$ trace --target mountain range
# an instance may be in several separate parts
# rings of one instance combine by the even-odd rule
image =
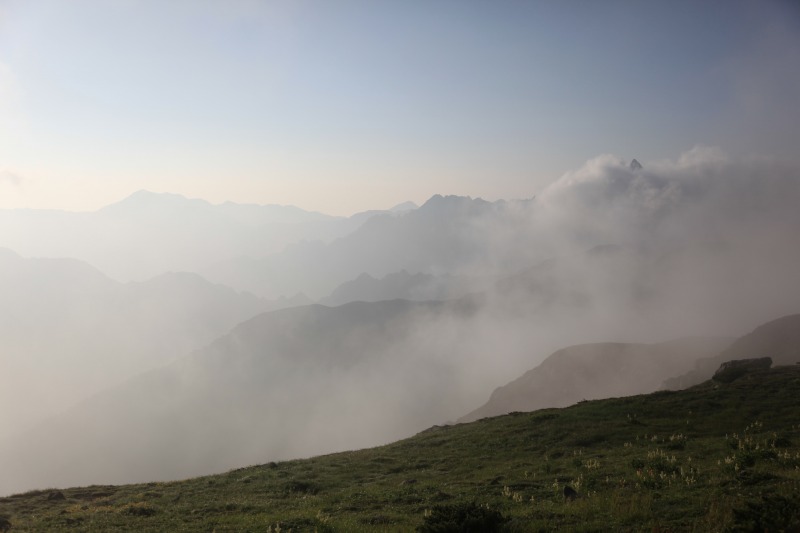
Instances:
[[[0,404],[15,407],[0,409],[0,426],[4,427],[3,437],[8,438],[16,428],[28,426],[128,377],[165,363],[209,343],[242,321],[266,311],[310,302],[301,298],[270,301],[209,282],[193,273],[166,273],[144,282],[119,283],[109,278],[90,265],[74,259],[24,258],[8,250],[0,249],[0,360],[3,370],[0,374]]]
[[[245,257],[259,258],[282,251],[286,246],[300,242],[327,242],[350,233],[370,217],[387,211],[377,211],[345,217],[335,217],[290,206],[237,204],[230,202],[215,205],[203,200],[186,198],[180,195],[139,191],[120,201],[92,212],[70,212],[53,210],[9,209],[0,210],[0,245],[28,257],[70,257],[87,262],[113,278],[122,281],[142,281],[169,271],[198,272],[198,267]],[[407,205],[397,212],[404,212],[412,206]],[[300,291],[273,295],[294,294]]]
[[[2,348],[4,417],[0,453],[0,492],[47,485],[170,479],[259,462],[380,444],[468,414],[490,398],[490,405],[474,417],[526,406],[637,392],[710,365],[722,342],[774,317],[797,312],[800,295],[797,201],[800,191],[795,175],[776,165],[740,163],[696,150],[677,162],[651,163],[636,169],[612,157],[602,157],[565,176],[530,200],[498,201],[435,195],[423,204],[339,218],[274,206],[214,205],[177,196],[142,192],[97,212],[0,211],[0,243],[18,250],[2,253]],[[316,300],[326,304],[274,309]]]
[[[504,201],[492,202],[464,197],[435,195],[417,209],[395,212],[375,213],[351,233],[326,243],[319,241],[302,241],[287,247],[280,253],[256,257],[250,256],[221,261],[199,270],[208,279],[263,295],[302,292],[315,299],[325,297],[343,282],[354,279],[364,273],[379,278],[402,271],[432,275],[483,276],[490,269],[505,273],[521,268],[544,251],[529,246],[530,234],[527,222],[533,204],[529,201],[508,202]]]
[[[626,249],[604,247],[569,258],[552,260],[495,283],[490,289],[445,302],[396,300],[351,303],[336,307],[302,306],[259,314],[202,348],[105,391],[1,446],[0,457],[15,458],[1,465],[7,484],[0,491],[53,484],[109,483],[185,477],[247,464],[381,444],[447,420],[468,420],[515,410],[564,405],[587,399],[654,391],[667,378],[688,372],[696,360],[712,355],[730,340],[711,338],[682,340],[656,344],[618,343],[585,345],[559,351],[521,378],[494,393],[488,405],[466,416],[470,408],[488,395],[492,383],[507,381],[528,362],[542,361],[541,353],[572,340],[588,341],[609,330],[602,314],[630,309],[628,324],[644,324],[668,312],[654,304],[661,300],[635,290],[608,298],[608,289],[616,287],[631,273],[626,264],[637,255]],[[577,275],[588,269],[602,275],[591,284]],[[654,328],[647,335],[670,330]]]

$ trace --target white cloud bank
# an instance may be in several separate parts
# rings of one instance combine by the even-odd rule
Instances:
[[[765,232],[795,232],[799,227],[800,173],[796,167],[772,160],[734,158],[715,148],[696,147],[672,161],[645,162],[642,169],[632,169],[627,162],[615,156],[605,155],[594,158],[577,170],[567,173],[545,190],[539,197],[540,216],[544,224],[561,238],[625,244],[645,244],[654,242],[661,246],[684,246],[689,244],[722,240],[727,242],[769,237]]]

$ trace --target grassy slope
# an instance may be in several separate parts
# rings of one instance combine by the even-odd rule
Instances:
[[[746,509],[748,503],[764,504],[773,495],[795,498],[788,511],[799,514],[800,466],[800,365],[752,373],[726,386],[707,382],[688,390],[588,402],[567,408],[515,414],[431,430],[384,447],[240,469],[223,474],[175,482],[119,486],[98,486],[63,490],[64,500],[48,500],[51,491],[38,491],[0,499],[0,514],[11,521],[14,531],[269,531],[289,531],[414,530],[437,505],[474,501],[498,510],[511,520],[506,527],[513,531],[552,529],[599,530],[724,530],[734,523],[734,509]],[[567,482],[585,496],[575,502],[565,502],[561,492]],[[779,514],[780,500],[769,508],[760,507],[756,515]]]

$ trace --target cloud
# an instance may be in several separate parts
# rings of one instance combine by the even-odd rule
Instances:
[[[379,268],[399,268],[416,249],[403,247],[405,242],[433,242],[418,256],[445,271],[475,264],[476,295],[447,303],[402,302],[354,303],[335,308],[313,306],[266,314],[241,324],[222,339],[168,367],[134,379],[46,426],[34,437],[0,451],[1,471],[0,492],[56,485],[123,482],[185,477],[247,464],[379,444],[461,416],[485,402],[494,387],[516,378],[555,350],[573,344],[602,341],[655,341],[700,334],[737,334],[781,315],[797,312],[800,301],[798,229],[800,225],[798,169],[772,160],[736,158],[714,148],[697,147],[669,161],[642,161],[643,169],[631,169],[627,158],[602,155],[563,176],[533,201],[492,203],[440,196],[406,217],[384,217],[368,227],[370,240],[332,249],[343,254],[285,256],[290,269],[306,268],[308,286],[342,262],[353,260],[365,270],[378,251],[394,263]],[[48,455],[32,444],[59,442],[59,456]],[[92,331],[113,331],[81,316]],[[404,233],[396,229],[401,221],[419,220]],[[60,241],[76,232],[61,224]],[[71,316],[80,317],[80,306],[67,305]],[[634,244],[643,246],[609,246],[586,250],[599,244]],[[323,269],[308,268],[309,258]],[[546,253],[547,262],[530,259]],[[524,270],[507,275],[519,264]]]
[[[16,187],[21,186],[24,180],[19,174],[6,170],[0,170],[0,183],[8,183]]]
[[[580,168],[561,177],[540,195],[540,222],[562,239],[578,239],[582,245],[607,242],[635,244],[657,240],[663,245],[665,240],[683,243],[717,239],[736,239],[738,229],[751,231],[756,227],[763,231],[800,227],[786,222],[800,223],[796,207],[800,199],[800,170],[797,166],[768,159],[748,159],[732,157],[716,148],[696,147],[674,160],[644,162],[644,169],[632,170],[626,161],[616,156],[604,155],[590,160]]]
[[[695,327],[697,332],[716,331],[730,333],[798,310],[800,295],[796,266],[800,261],[797,233],[800,223],[800,166],[775,159],[745,157],[727,154],[716,148],[697,147],[669,161],[642,161],[643,169],[632,170],[623,158],[606,155],[592,159],[578,169],[561,177],[539,196],[534,230],[546,234],[556,257],[611,243],[635,251],[636,260],[609,279],[589,267],[577,267],[575,279],[588,280],[593,294],[602,294],[606,314],[613,319],[626,316],[626,299],[615,313],[607,303],[627,289],[640,287],[653,306],[644,324],[655,324],[665,332],[663,338],[682,335]]]

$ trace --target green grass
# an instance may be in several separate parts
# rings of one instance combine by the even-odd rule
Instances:
[[[513,414],[460,425],[436,428],[384,447],[238,469],[224,474],[173,482],[63,489],[64,500],[48,500],[50,489],[0,498],[0,514],[13,524],[12,532],[29,531],[409,531],[462,509],[498,511],[505,519],[503,531],[573,530],[578,531],[676,531],[777,530],[800,526],[800,366],[753,372],[728,385],[708,382],[688,390],[580,403],[574,407]],[[565,483],[577,489],[582,497],[566,502],[562,492]]]

